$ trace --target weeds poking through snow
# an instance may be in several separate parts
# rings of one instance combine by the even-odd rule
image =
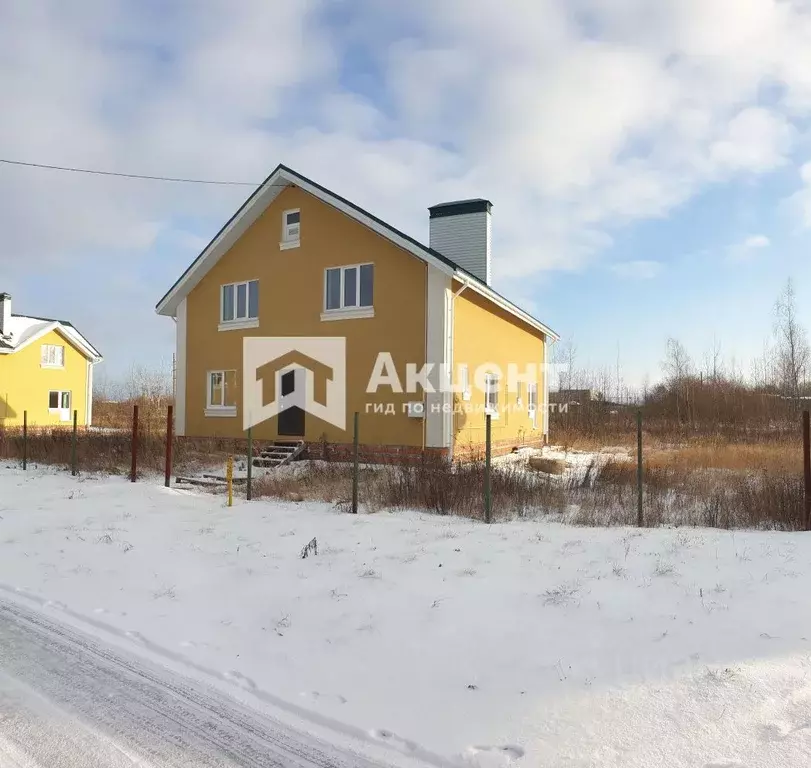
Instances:
[[[625,568],[618,563],[615,562],[612,566],[612,572],[616,577],[621,578],[627,578],[627,572]]]
[[[707,680],[714,683],[721,684],[732,681],[737,675],[737,670],[732,667],[713,669],[708,667],[704,675]]]
[[[315,556],[319,555],[318,554],[318,547],[317,540],[314,536],[302,549],[300,555],[301,559],[305,559],[311,554]]]
[[[672,564],[668,562],[662,561],[661,559],[657,559],[656,565],[654,569],[654,575],[660,577],[669,576],[674,574],[675,570]]]
[[[581,586],[577,583],[571,583],[569,584],[563,584],[550,590],[546,590],[543,594],[545,605],[564,606],[572,602],[578,596]]]
[[[378,579],[382,577],[379,572],[372,568],[366,568],[359,572],[358,576],[361,578],[370,579]]]

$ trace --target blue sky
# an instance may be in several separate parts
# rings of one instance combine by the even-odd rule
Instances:
[[[165,3],[89,0],[67,4],[48,0],[0,5],[0,92],[4,97],[0,158],[138,173],[258,181],[282,161],[426,241],[428,206],[444,200],[482,196],[494,201],[494,285],[575,344],[578,368],[617,370],[629,386],[659,379],[667,336],[680,338],[698,365],[714,342],[744,375],[771,335],[773,302],[789,276],[795,281],[802,322],[811,327],[811,4],[794,0],[508,0],[496,15],[485,0],[416,0],[407,4],[368,0],[256,0]],[[174,325],[154,315],[155,302],[249,193],[249,188],[185,186],[64,174],[0,165],[1,289],[13,293],[15,311],[70,319],[105,353],[107,377],[120,379],[133,364],[170,371]]]

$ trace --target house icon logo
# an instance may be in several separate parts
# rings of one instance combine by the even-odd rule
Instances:
[[[278,415],[278,435],[303,437],[305,433],[305,414],[310,414],[343,430],[346,426],[346,339],[342,337],[246,337],[243,346],[243,429],[252,427]]]

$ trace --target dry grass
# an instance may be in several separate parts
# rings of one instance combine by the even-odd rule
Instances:
[[[132,443],[130,431],[99,431],[80,429],[77,435],[76,448],[77,466],[80,471],[116,474],[128,474],[131,468]],[[227,455],[245,455],[244,441],[211,438],[199,440],[175,440],[173,444],[173,474],[195,471],[218,462],[224,466]],[[66,427],[30,431],[27,440],[27,455],[29,463],[70,466],[72,458],[72,431]],[[145,472],[163,472],[165,465],[166,433],[143,428],[139,430],[137,460],[139,474]],[[0,429],[0,458],[21,460],[24,452],[22,429]]]
[[[795,441],[748,443],[717,441],[697,441],[690,445],[670,449],[660,448],[649,451],[646,460],[648,466],[657,468],[672,467],[685,470],[700,469],[724,469],[741,471],[754,470],[778,471],[802,473],[802,444]]]
[[[644,497],[645,525],[652,526],[670,525],[798,530],[803,528],[803,488],[799,474],[780,470],[704,469],[672,463],[664,466],[648,465],[645,470]],[[595,462],[580,479],[565,479],[529,472],[515,465],[493,467],[492,475],[493,512],[496,520],[544,516],[581,526],[636,525],[636,468],[633,462],[611,459],[599,465]],[[483,519],[484,472],[480,463],[451,465],[431,458],[417,464],[393,464],[375,469],[361,468],[359,482],[359,501],[366,511],[386,509],[417,509],[443,515],[451,514]],[[288,499],[292,496],[333,503],[342,511],[348,511],[352,485],[352,469],[349,465],[312,462],[295,475],[270,475],[257,482],[256,495]]]

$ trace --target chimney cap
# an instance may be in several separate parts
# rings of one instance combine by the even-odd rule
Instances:
[[[442,203],[429,207],[429,215],[430,219],[474,213],[490,213],[492,206],[491,201],[480,198],[476,198]]]
[[[8,300],[12,298],[11,294],[10,294],[6,292],[0,292],[0,300]]]

